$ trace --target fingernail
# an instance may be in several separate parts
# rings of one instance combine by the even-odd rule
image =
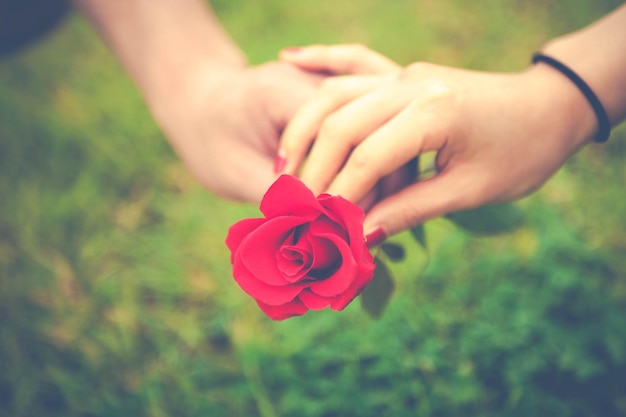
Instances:
[[[368,248],[372,248],[381,244],[388,236],[384,229],[379,226],[369,232],[365,237],[366,244]]]
[[[279,152],[276,157],[274,163],[274,171],[276,174],[281,173],[284,169],[286,165],[286,160],[285,156],[281,153]]]
[[[291,54],[295,54],[302,50],[302,48],[300,47],[290,47],[282,49],[283,54],[284,53]]]

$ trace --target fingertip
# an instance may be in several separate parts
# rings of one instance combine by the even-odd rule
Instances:
[[[302,50],[303,48],[299,46],[291,46],[293,47],[288,47],[281,50],[281,53],[288,54],[286,55],[291,55],[296,54]]]
[[[393,236],[413,226],[410,226],[395,218],[395,213],[385,211],[387,210],[381,210],[380,203],[375,204],[366,215],[363,228],[367,246],[371,248],[380,244],[385,241],[388,237]]]
[[[295,47],[290,47],[280,50],[278,54],[278,58],[281,60],[290,61],[298,57],[299,53],[303,50],[302,49],[301,47],[293,46]]]
[[[381,226],[376,226],[369,229],[363,229],[366,230],[370,230],[365,233],[365,242],[367,247],[371,249],[382,244],[386,240],[389,235],[387,231]]]
[[[292,47],[286,48],[280,51],[278,56],[280,60],[291,63],[303,69],[311,71],[337,73],[333,70],[335,58],[334,58],[329,54],[335,49],[326,45],[314,44],[302,47]]]
[[[310,45],[306,46],[294,46],[285,48],[279,51],[278,55],[279,59],[292,62],[297,62],[310,59],[312,55],[315,56],[315,52],[320,50],[320,45]]]
[[[284,172],[287,164],[287,160],[285,152],[283,150],[279,150],[275,158],[274,163],[274,173],[276,174],[280,174]]]
[[[383,227],[390,236],[420,225],[431,219],[442,216],[446,213],[462,210],[468,208],[468,196],[474,194],[475,190],[470,178],[462,172],[456,172],[452,174],[442,174],[411,185],[377,203],[368,213],[365,220],[365,227],[369,230],[377,226]]]

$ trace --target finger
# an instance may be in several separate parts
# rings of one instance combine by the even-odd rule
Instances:
[[[291,48],[283,49],[279,54],[279,59],[290,62],[308,70],[317,71],[326,71],[335,74],[381,74],[396,71],[400,69],[399,65],[385,56],[374,51],[360,44],[344,44],[342,45],[315,45],[299,48]]]
[[[407,104],[410,98],[395,88],[379,88],[347,104],[327,117],[324,121],[301,174],[301,180],[316,193],[326,191],[332,180],[344,164],[353,148],[390,119]],[[360,200],[369,189],[350,200],[355,202]]]
[[[379,201],[394,194],[413,183],[417,180],[417,157],[411,160],[399,169],[384,177],[380,180],[377,187],[379,191]]]
[[[444,147],[446,139],[447,123],[445,116],[426,107],[422,107],[419,102],[413,101],[401,111],[397,115],[367,137],[353,150],[341,171],[337,175],[327,190],[332,194],[338,194],[351,201],[359,201],[380,179],[398,169],[423,152],[436,151]]]
[[[328,115],[345,104],[362,95],[384,82],[386,78],[367,76],[346,76],[329,78],[325,80],[317,93],[301,107],[289,123],[284,131],[280,141],[278,157],[282,158],[283,162],[277,162],[277,167],[284,166],[281,172],[294,175],[300,166],[315,137],[322,122]]]
[[[379,200],[380,202],[380,196],[378,188],[376,188],[372,190],[360,201],[356,204],[360,207],[366,212],[373,207]]]
[[[409,185],[415,183],[415,175],[414,175],[416,164],[409,162],[408,164],[388,175],[382,178],[376,186],[366,194],[366,196],[357,203],[365,212],[367,212],[377,203],[383,199],[399,191]]]
[[[366,217],[364,227],[366,235],[372,234],[372,231],[383,230],[376,235],[389,236],[418,225],[430,219],[452,212],[472,208],[482,195],[481,182],[476,176],[460,167],[456,167],[441,173],[434,177],[416,183],[381,201],[370,210]]]

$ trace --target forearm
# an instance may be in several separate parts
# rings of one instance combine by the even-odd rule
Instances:
[[[143,94],[149,104],[171,95],[176,89],[178,83],[184,83],[190,71],[223,71],[246,66],[246,60],[242,52],[222,28],[219,22],[205,2],[201,0],[73,0],[76,4],[92,22],[109,45]]]
[[[604,106],[612,124],[616,125],[626,118],[626,48],[624,43],[626,39],[626,4],[608,15],[583,29],[555,39],[547,44],[543,49],[544,53],[562,62],[583,78],[596,94]]]

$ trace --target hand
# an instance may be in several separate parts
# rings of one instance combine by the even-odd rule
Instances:
[[[525,72],[512,74],[487,73],[449,68],[418,62],[399,72],[373,79],[359,75],[342,77],[326,81],[335,84],[304,105],[287,128],[281,142],[280,151],[288,162],[285,169],[290,173],[296,173],[309,145],[314,141],[301,175],[302,180],[316,192],[326,191],[357,202],[382,179],[422,153],[435,152],[435,176],[412,184],[378,202],[368,213],[365,223],[366,234],[375,231],[378,236],[393,234],[445,213],[472,208],[480,205],[514,200],[530,193],[538,188],[561,166],[563,162],[592,136],[596,126],[593,112],[577,89],[561,74],[546,66],[538,65]],[[336,70],[338,51],[347,47],[316,47],[309,51],[305,48],[281,55],[281,59],[309,68],[314,61],[316,69]],[[373,53],[360,48],[351,52],[350,59],[362,62],[370,60]],[[340,67],[360,68],[357,64],[341,62]]]
[[[288,62],[292,56],[297,57],[294,62],[302,68],[320,73],[343,74],[360,74],[360,76],[338,76],[326,78],[314,96],[306,102],[293,122],[288,125],[284,134],[278,157],[280,161],[276,166],[283,166],[282,172],[295,174],[302,162],[321,123],[329,111],[365,93],[390,80],[401,68],[398,64],[386,57],[357,44],[328,47],[322,45],[310,46],[302,50],[298,48],[291,48],[281,51],[280,57]],[[379,200],[391,195],[415,180],[417,174],[414,163],[407,163],[406,165],[380,179],[375,187],[371,190],[356,203],[366,210]],[[324,170],[325,165],[318,165],[317,169]],[[322,188],[313,190],[317,193],[321,192]],[[312,119],[302,115],[314,116]],[[338,97],[342,102],[336,102]]]
[[[275,178],[272,167],[280,132],[295,111],[313,91],[321,77],[299,69],[288,63],[271,62],[257,67],[249,67],[244,54],[224,29],[207,2],[202,0],[159,1],[145,0],[73,0],[89,20],[93,23],[135,83],[149,107],[156,121],[185,164],[205,187],[223,197],[258,202]]]
[[[255,67],[230,68],[226,70],[217,70],[212,67],[196,72],[194,76],[184,78],[184,84],[178,85],[176,91],[168,90],[168,97],[161,96],[152,101],[157,103],[153,108],[158,123],[180,157],[194,176],[207,188],[221,197],[249,201],[259,201],[276,177],[272,166],[277,150],[280,133],[303,102],[312,95],[322,77],[302,70],[288,63],[271,62]]]

